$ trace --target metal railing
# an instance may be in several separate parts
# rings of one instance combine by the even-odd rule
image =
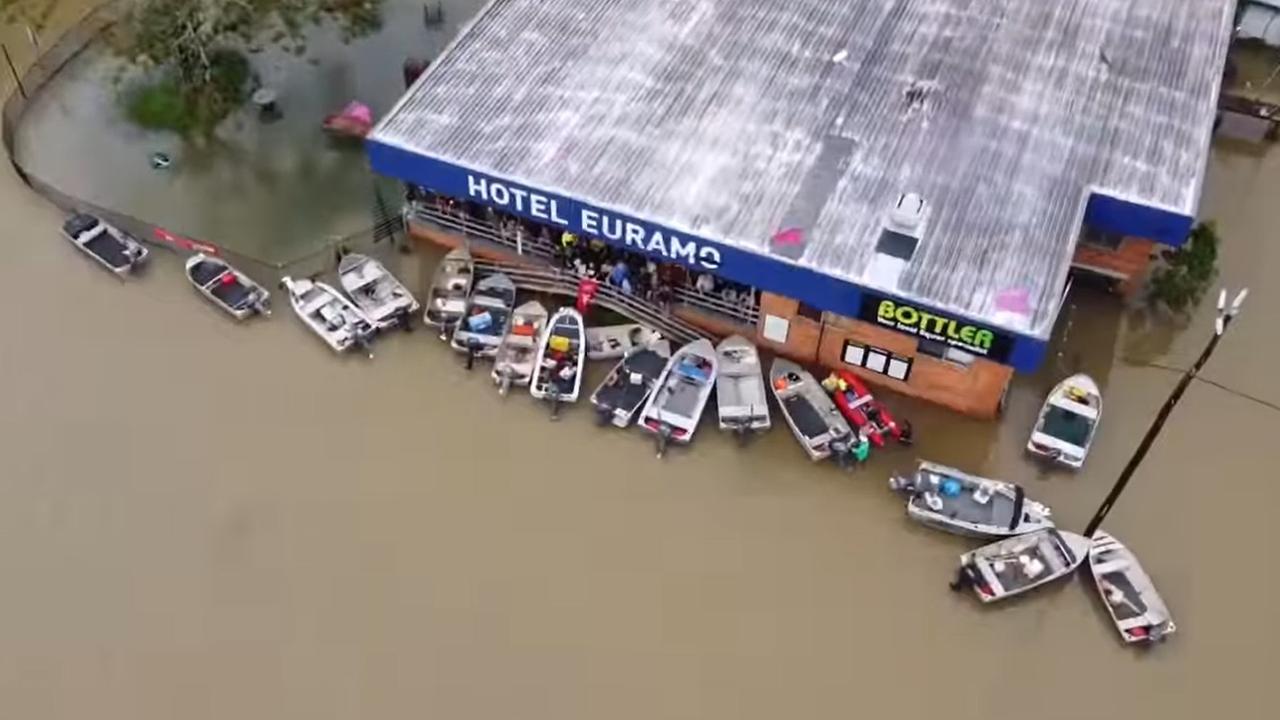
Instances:
[[[641,324],[656,330],[667,338],[680,343],[686,343],[696,339],[709,338],[703,330],[634,296],[602,283],[597,289],[592,304],[626,316]],[[517,287],[533,292],[573,296],[577,296],[581,279],[574,274],[552,268],[538,269],[522,264],[484,260],[476,260],[474,265],[477,276],[502,273],[508,276]]]
[[[464,211],[450,212],[425,202],[411,202],[406,204],[404,212],[407,221],[415,221],[435,226],[440,229],[467,237],[494,243],[514,250],[521,255],[531,256],[550,262],[556,257],[552,239],[515,230],[506,230],[485,219],[477,219]],[[715,313],[752,326],[757,325],[759,318],[759,292],[752,287],[737,291],[704,293],[688,286],[678,286],[673,289],[674,301],[694,309]]]

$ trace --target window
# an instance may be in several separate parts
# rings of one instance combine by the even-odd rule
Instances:
[[[977,358],[972,354],[941,342],[925,339],[920,339],[917,350],[918,354],[924,355],[948,362],[966,368],[970,367]]]
[[[783,344],[787,342],[789,331],[789,321],[781,317],[773,315],[766,315],[765,318],[763,334],[766,339],[772,342]]]
[[[797,316],[817,322],[822,322],[822,311],[815,308],[804,303],[799,303],[797,311]]]
[[[876,252],[906,261],[911,261],[920,239],[909,235],[885,228],[882,232],[876,248]]]
[[[913,361],[909,358],[894,354],[887,350],[858,343],[848,339],[844,345],[842,356],[843,361],[849,365],[859,367],[901,381],[906,381],[909,377]]]
[[[1089,226],[1085,226],[1082,230],[1080,239],[1080,243],[1110,251],[1118,251],[1122,245],[1125,239],[1122,234],[1106,232],[1093,228]]]

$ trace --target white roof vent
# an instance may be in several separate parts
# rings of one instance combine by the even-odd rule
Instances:
[[[892,289],[897,287],[901,276],[912,259],[919,244],[928,209],[922,197],[913,193],[903,193],[888,214],[878,240],[869,270],[871,281],[879,286]]]
[[[889,215],[890,224],[899,230],[908,231],[917,231],[923,224],[926,213],[926,206],[922,197],[914,193],[905,193],[900,196],[896,205],[891,211]]]

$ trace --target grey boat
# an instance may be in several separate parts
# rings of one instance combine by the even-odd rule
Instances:
[[[467,353],[469,358],[494,356],[507,333],[515,304],[517,288],[506,274],[496,273],[479,280],[475,285],[462,316],[456,324],[450,344],[458,352]]]
[[[715,385],[718,369],[718,357],[712,344],[707,339],[698,339],[683,346],[672,356],[657,383],[656,388],[643,408],[640,427],[656,436],[659,458],[664,454],[668,442],[673,441],[684,444],[691,442]]]
[[[983,603],[991,603],[1021,594],[1059,579],[1069,577],[1086,559],[1091,543],[1089,539],[1077,534],[1052,528],[1047,528],[1028,534],[1004,539],[969,552],[962,555],[956,578],[951,584],[952,590],[959,591],[969,587]]]
[[[1089,558],[1090,569],[1099,593],[1123,641],[1128,644],[1148,644],[1161,642],[1176,631],[1176,626],[1167,607],[1150,578],[1129,549],[1105,531],[1098,531],[1094,536]]]
[[[763,371],[758,350],[751,342],[742,336],[734,335],[722,341],[717,347],[720,366],[717,381],[717,403],[719,426],[721,430],[735,433],[744,440],[754,433],[763,433],[771,427],[768,399],[763,378]]]
[[[853,442],[852,430],[828,394],[811,374],[792,361],[779,357],[774,360],[770,370],[770,385],[784,417],[802,447],[813,461],[834,457],[846,457],[852,448]]]
[[[601,424],[611,423],[620,428],[625,428],[631,424],[640,408],[651,395],[671,356],[670,342],[662,339],[656,339],[646,346],[633,348],[614,368],[592,395],[591,400]]]
[[[456,322],[465,310],[474,276],[473,260],[466,248],[458,248],[447,253],[435,271],[431,287],[427,296],[424,323],[432,327],[445,328]],[[440,339],[449,340],[447,334]]]
[[[894,475],[889,482],[892,489],[906,496],[908,516],[923,524],[951,533],[980,538],[996,538],[1024,534],[1053,526],[1049,508],[1027,498],[1022,486],[972,475],[956,469],[921,460],[915,473],[908,476]]]
[[[149,256],[149,251],[140,242],[118,229],[107,224],[97,217],[83,213],[71,216],[62,226],[62,234],[77,247],[104,267],[119,276],[125,276],[136,271],[145,264]]]
[[[220,258],[199,253],[187,259],[184,266],[188,279],[201,294],[237,320],[242,320],[253,314],[270,315],[269,304],[269,292],[251,279]]]

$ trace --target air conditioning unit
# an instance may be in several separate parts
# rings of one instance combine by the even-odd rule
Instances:
[[[890,289],[897,288],[901,276],[911,261],[919,244],[927,213],[927,207],[922,197],[914,193],[903,193],[887,214],[869,269],[870,280],[878,286]]]

